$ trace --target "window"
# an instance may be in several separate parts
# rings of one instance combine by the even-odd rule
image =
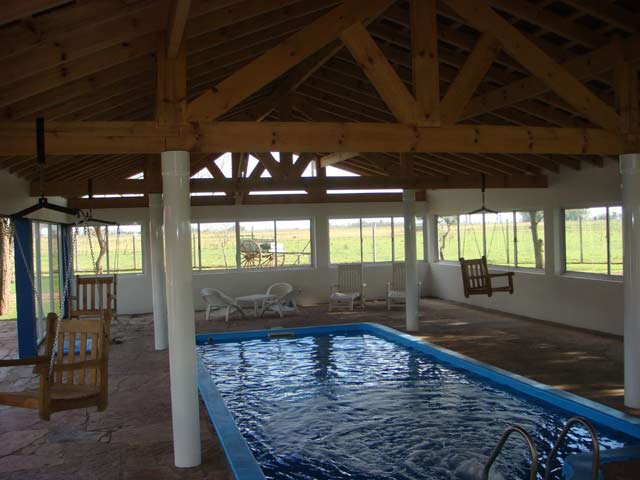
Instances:
[[[197,260],[193,265],[198,265],[200,269],[210,270],[236,268],[237,264],[236,257],[236,229],[234,221],[224,223],[199,223],[199,244],[194,245],[195,248],[199,247],[199,256]]]
[[[479,258],[485,254],[490,265],[544,269],[544,220],[542,211],[533,210],[531,211],[517,211],[481,214],[437,217],[438,254],[439,260],[456,261],[460,258]]]
[[[99,274],[128,273],[143,273],[142,229],[141,225],[131,225],[74,227],[74,268],[76,273]]]
[[[579,272],[614,275],[622,275],[623,271],[622,222],[622,207],[592,207],[581,209],[568,209],[564,210],[565,242],[565,270],[571,272]]]
[[[376,218],[329,219],[330,257],[331,264],[355,263],[375,263],[397,261],[404,261],[404,221],[402,217],[384,217]],[[416,221],[416,241],[417,259],[421,261],[424,257],[423,219],[418,217]]]
[[[60,258],[60,229],[58,225],[42,222],[32,221],[33,245],[33,273],[34,289],[40,293],[35,295],[36,325],[38,341],[42,340],[46,333],[46,317],[49,312],[55,312],[60,315],[61,311],[62,273],[60,267],[61,263]]]
[[[200,222],[192,224],[192,260],[194,270],[222,270],[242,268],[292,267],[312,265],[311,219],[302,220],[281,220],[209,223]]]

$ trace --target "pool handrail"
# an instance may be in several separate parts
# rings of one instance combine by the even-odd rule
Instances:
[[[481,480],[488,480],[490,470],[507,441],[513,433],[517,433],[521,435],[527,443],[531,457],[530,473],[529,480],[536,480],[538,465],[538,455],[534,440],[531,436],[523,427],[516,425],[507,428],[503,433],[500,439],[493,450],[483,469]]]
[[[567,434],[574,425],[580,423],[588,430],[592,440],[592,480],[598,480],[598,473],[600,452],[598,438],[597,434],[593,426],[589,421],[582,417],[573,417],[567,421],[552,449],[549,455],[546,463],[544,480],[548,480],[550,475],[552,465],[560,447],[565,439]]]

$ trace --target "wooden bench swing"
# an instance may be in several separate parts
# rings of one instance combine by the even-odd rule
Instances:
[[[11,360],[0,360],[0,367],[34,366],[34,373],[40,376],[39,388],[16,392],[0,392],[0,404],[23,408],[38,409],[41,420],[49,420],[52,413],[61,411],[96,406],[100,412],[106,409],[108,401],[108,340],[106,328],[110,321],[110,310],[101,311],[101,317],[97,319],[73,320],[59,320],[55,313],[50,313],[47,317],[47,332],[45,354],[41,356]]]
[[[463,258],[459,259],[460,263],[465,297],[467,298],[471,295],[486,295],[491,297],[494,292],[507,292],[512,295],[514,291],[513,284],[513,278],[514,272],[509,272],[493,274],[489,273],[487,263],[486,257],[483,256],[479,259],[473,259],[467,260]],[[503,277],[508,278],[508,285],[497,287],[493,285],[492,279]]]
[[[507,292],[512,295],[514,291],[513,284],[513,272],[508,272],[496,274],[489,273],[486,256],[484,254],[481,258],[468,260],[463,258],[459,258],[461,269],[464,293],[466,298],[472,295],[486,295],[490,297],[496,292]],[[481,176],[481,207],[466,214],[468,218],[473,215],[482,214],[484,223],[484,215],[489,214],[493,214],[498,215],[497,211],[487,208],[485,204],[486,178],[483,173]],[[508,284],[504,286],[495,287],[491,279],[503,277],[508,278]],[[462,244],[465,245],[467,242],[463,240]],[[475,239],[475,231],[472,231]]]

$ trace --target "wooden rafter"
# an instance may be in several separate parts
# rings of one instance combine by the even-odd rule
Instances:
[[[440,124],[440,84],[438,46],[438,33],[436,13],[436,0],[411,0],[412,59],[413,83],[417,106],[417,124],[422,125],[431,125],[436,126]]]
[[[391,4],[393,0],[346,0],[345,2],[291,37],[286,41],[270,50],[228,78],[189,103],[187,112],[189,120],[214,120],[259,89],[337,38],[343,30],[357,22],[375,17]]]
[[[442,101],[441,110],[441,116],[443,124],[453,124],[460,118],[467,104],[483,78],[498,54],[500,48],[500,44],[491,34],[485,33],[480,38],[477,45],[474,49],[451,85]]]
[[[362,24],[358,22],[342,32],[341,38],[359,65],[363,70],[380,95],[396,118],[402,123],[410,125],[416,124],[416,101],[406,87],[375,42]]]
[[[172,0],[172,7],[170,11],[167,27],[167,57],[170,59],[176,58],[182,45],[189,12],[191,5],[191,0]]]
[[[619,125],[619,117],[611,107],[601,100],[571,73],[551,58],[516,28],[491,9],[484,0],[447,0],[448,4],[467,21],[483,32],[492,34],[501,42],[504,50],[508,52],[561,97],[596,124],[611,129],[617,129]]]

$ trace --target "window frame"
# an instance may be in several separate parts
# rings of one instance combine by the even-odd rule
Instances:
[[[130,223],[115,225],[99,225],[105,228],[106,240],[106,250],[105,254],[106,264],[104,275],[118,275],[119,277],[128,276],[144,276],[146,273],[146,255],[145,250],[146,230],[145,225],[141,222],[139,223],[134,222]],[[109,227],[118,228],[127,227],[129,226],[136,226],[140,227],[140,245],[139,256],[140,260],[135,262],[134,266],[140,264],[140,271],[127,271],[113,270],[114,266],[111,263],[110,238]],[[78,254],[77,239],[74,238],[72,247],[73,263],[73,272],[77,275],[95,275],[95,270],[82,270],[78,269]],[[72,225],[73,235],[76,237],[75,229],[83,228],[83,227]],[[122,253],[119,250],[118,256]]]
[[[221,223],[234,224],[235,236],[235,267],[227,268],[202,268],[202,264],[200,259],[198,268],[192,264],[192,273],[197,275],[202,274],[211,274],[235,272],[266,272],[280,270],[289,270],[312,269],[316,269],[315,230],[315,217],[308,217],[275,217],[266,219],[262,218],[220,219],[213,220],[204,218],[192,219],[191,224],[192,229],[197,224],[197,255],[199,259],[201,258],[201,224],[212,224]],[[310,264],[298,266],[284,266],[262,267],[245,268],[241,267],[240,248],[240,224],[248,222],[269,222],[273,223],[274,239],[277,245],[277,223],[285,221],[309,221],[310,253]]]
[[[624,214],[622,203],[614,203],[605,204],[562,207],[560,210],[560,228],[561,232],[560,236],[561,274],[568,277],[581,278],[589,278],[606,280],[619,282],[623,282],[624,272],[621,275],[611,274],[611,244],[610,209],[615,208],[620,208],[623,216]],[[588,272],[577,270],[568,270],[567,265],[566,223],[566,212],[569,210],[592,209],[593,208],[605,208],[605,225],[606,253],[607,257],[606,264],[608,273]],[[621,220],[622,237],[623,241],[622,246],[622,254],[624,259],[624,216]],[[623,271],[624,269],[624,260],[623,261]]]
[[[543,212],[543,222],[545,222],[544,214],[545,210],[541,208],[519,209],[498,211],[497,214],[509,214],[512,220],[512,224],[514,265],[491,264],[487,258],[488,266],[499,269],[512,270],[516,270],[532,272],[544,272],[546,268],[547,257],[546,256],[546,249],[543,255],[543,264],[542,268],[522,266],[519,265],[518,242],[516,215],[530,211]],[[452,260],[440,259],[439,250],[440,246],[439,227],[439,218],[444,217],[456,217],[457,219],[455,226],[456,230],[457,246],[457,253],[458,259],[462,257],[460,229],[461,223],[460,218],[467,214],[435,214],[436,258],[436,263],[449,264],[458,264],[458,261]],[[481,213],[482,217],[482,255],[487,257],[486,221],[486,213]],[[544,239],[544,227],[542,236]]]

